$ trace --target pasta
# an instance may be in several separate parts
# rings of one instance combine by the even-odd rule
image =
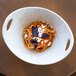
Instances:
[[[52,46],[53,41],[55,36],[56,30],[49,26],[50,25],[45,23],[41,21],[39,22],[34,22],[29,26],[23,30],[23,32],[22,36],[23,34],[24,44],[27,49],[32,49],[38,52],[42,52]]]

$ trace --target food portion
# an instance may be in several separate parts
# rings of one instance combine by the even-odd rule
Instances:
[[[34,22],[29,26],[23,30],[23,32],[22,36],[23,34],[24,44],[27,49],[32,49],[38,52],[42,52],[47,49],[51,47],[55,36],[56,30],[51,27],[50,26],[50,25],[46,23],[41,21],[42,22]]]

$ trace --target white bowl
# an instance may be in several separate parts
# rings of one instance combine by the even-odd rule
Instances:
[[[44,8],[38,7],[23,7],[25,8],[21,8],[13,12],[9,15],[8,16],[5,21],[3,25],[3,27],[2,31],[3,37],[5,42],[8,47],[12,52],[13,53],[19,58],[24,61],[30,63],[40,65],[46,65],[55,63],[60,61],[66,57],[71,51],[74,43],[74,40],[73,35],[69,26],[68,25],[59,15],[52,11]],[[24,42],[22,36],[22,32],[24,28],[25,27],[27,26],[32,22],[34,21],[44,21],[48,23],[54,27],[55,30],[56,28],[57,33],[56,31],[56,36],[53,43],[52,47],[41,53],[39,53],[32,51],[32,52],[28,50],[24,47]],[[7,26],[8,22],[12,19],[12,22],[9,29],[7,31]],[[70,42],[69,46],[67,50],[65,50],[68,40],[70,40]]]

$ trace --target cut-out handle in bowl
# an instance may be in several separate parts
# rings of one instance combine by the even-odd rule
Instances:
[[[66,56],[70,53],[74,43],[74,38],[72,33],[71,32],[70,38],[67,39],[66,47],[65,48],[65,52]]]
[[[7,32],[9,30],[12,22],[12,19],[10,19],[7,25]]]
[[[8,33],[9,29],[10,31],[11,24],[13,20],[13,19],[12,15],[8,15],[3,25],[2,32],[4,34]]]
[[[70,39],[68,39],[67,44],[65,50],[66,52],[69,47],[70,43]]]

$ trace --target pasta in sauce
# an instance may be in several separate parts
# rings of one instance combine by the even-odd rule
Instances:
[[[23,30],[23,32],[22,36],[23,34],[24,44],[27,49],[32,49],[38,52],[42,52],[47,49],[51,47],[55,36],[56,30],[49,26],[50,25],[45,23],[41,21],[39,22],[34,22],[29,26]]]

